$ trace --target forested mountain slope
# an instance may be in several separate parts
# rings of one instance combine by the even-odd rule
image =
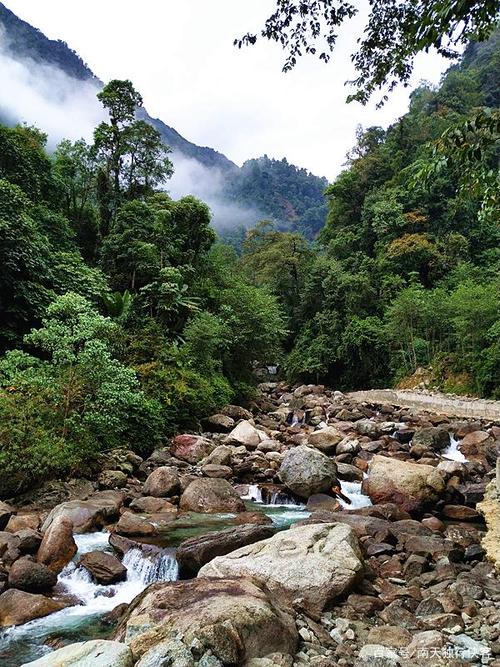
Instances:
[[[359,133],[357,145],[352,149],[347,167],[327,190],[329,213],[315,255],[298,238],[261,228],[247,241],[242,262],[257,284],[268,284],[280,297],[289,316],[291,352],[286,363],[289,376],[322,381],[345,388],[386,386],[414,372],[420,366],[428,367],[431,381],[446,389],[498,396],[500,371],[499,272],[499,114],[500,31],[495,32],[488,42],[469,45],[461,61],[450,68],[437,89],[424,84],[412,93],[409,112],[389,128],[371,127]]]
[[[324,223],[326,212],[324,191],[327,184],[326,179],[317,177],[303,169],[290,165],[284,160],[269,160],[267,156],[246,162],[241,169],[224,155],[212,148],[199,146],[189,141],[162,120],[150,117],[146,110],[141,109],[140,114],[143,119],[150,123],[159,131],[163,141],[176,152],[195,161],[209,170],[209,177],[219,178],[224,184],[216,198],[241,206],[246,212],[244,219],[245,226],[253,226],[262,216],[274,220],[282,228],[301,229],[310,239],[315,236]],[[4,31],[4,39],[10,53],[14,58],[56,67],[72,78],[96,83],[96,90],[103,86],[101,82],[74,51],[63,41],[50,40],[38,30],[20,19],[0,2],[0,23]],[[7,122],[18,121],[3,110],[0,101],[0,120]],[[223,224],[229,226],[230,219]]]

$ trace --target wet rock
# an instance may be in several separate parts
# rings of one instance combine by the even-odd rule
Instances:
[[[97,667],[132,667],[133,664],[132,653],[130,649],[127,645],[120,642],[100,639],[70,644],[30,663],[26,663],[23,667],[84,667],[88,666]]]
[[[282,595],[290,601],[299,599],[301,607],[314,613],[321,611],[338,596],[347,592],[362,577],[363,563],[359,544],[354,532],[348,526],[336,524],[315,524],[305,526],[293,527],[266,540],[239,549],[225,556],[217,557],[200,570],[198,577],[233,577],[247,576],[264,584],[276,595]]]
[[[30,593],[15,589],[9,589],[0,595],[0,627],[6,627],[14,625],[20,625],[30,621],[50,614],[65,608],[68,604],[48,598],[43,595]]]
[[[195,464],[208,456],[215,446],[213,442],[203,437],[189,434],[183,434],[175,437],[172,441],[170,447],[170,453],[176,458],[189,463]]]
[[[143,491],[144,495],[160,498],[175,495],[179,490],[180,486],[179,481],[179,477],[177,469],[173,467],[161,466],[152,472],[147,478],[143,486]]]
[[[273,536],[275,529],[269,525],[255,525],[247,524],[191,538],[181,543],[176,552],[176,558],[179,564],[182,576],[187,577],[196,575],[202,566],[208,563],[215,557],[225,555],[242,547]]]
[[[98,492],[94,494],[87,500],[75,500],[62,503],[53,508],[44,522],[42,526],[42,532],[46,532],[51,525],[57,518],[64,517],[71,521],[73,527],[73,531],[77,534],[89,532],[100,529],[117,517],[120,509],[123,504],[124,492],[108,490]]]
[[[55,573],[59,573],[67,563],[69,563],[77,551],[77,546],[73,537],[73,525],[71,521],[68,517],[62,515],[53,519],[45,531],[37,556],[37,561],[45,565]]]
[[[337,467],[337,474],[339,479],[352,482],[361,482],[364,477],[363,472],[358,468],[352,465],[345,463],[339,462],[337,459],[336,463]]]
[[[445,487],[442,475],[432,466],[418,464],[377,455],[375,455],[370,463],[368,477],[363,483],[363,491],[368,494],[374,504],[386,502],[396,502],[409,512],[423,509],[425,506],[436,502]]]
[[[180,508],[184,510],[205,513],[230,512],[237,513],[246,509],[244,503],[230,484],[226,480],[220,479],[207,479],[203,478],[192,481],[181,496],[180,503]]]
[[[103,551],[93,551],[84,554],[80,559],[79,564],[85,568],[92,576],[97,583],[107,585],[122,581],[126,578],[127,570],[125,566],[113,555]]]
[[[336,464],[332,460],[317,450],[307,446],[299,446],[286,452],[279,470],[279,476],[282,482],[294,493],[299,497],[306,498],[315,494],[329,492],[333,487],[338,485]]]
[[[492,465],[495,463],[497,455],[497,449],[494,438],[487,431],[474,431],[474,432],[467,434],[460,443],[460,450],[468,460],[472,459],[479,460],[483,459],[488,461]]]
[[[55,585],[57,581],[57,575],[45,565],[33,561],[27,558],[19,558],[11,567],[9,572],[8,581],[9,587],[14,588],[31,593],[42,593],[49,592]]]
[[[115,527],[115,532],[120,535],[129,536],[153,536],[159,532],[154,524],[149,521],[131,512],[128,511],[123,513]],[[172,517],[173,520],[176,517]]]
[[[198,579],[188,581],[152,584],[132,602],[129,612],[115,633],[114,639],[125,642],[130,646],[135,660],[141,659],[143,664],[172,664],[173,656],[184,647],[184,659],[193,659],[191,648],[197,646],[207,661],[209,652],[221,662],[203,664],[243,664],[255,658],[263,657],[272,653],[295,654],[298,637],[293,617],[285,611],[259,586],[247,579]]]
[[[336,445],[344,439],[344,433],[332,426],[328,426],[311,433],[308,437],[308,442],[309,446],[314,447],[324,453],[331,453],[335,451]]]

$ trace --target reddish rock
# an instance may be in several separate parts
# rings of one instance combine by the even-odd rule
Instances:
[[[135,499],[131,502],[129,508],[139,513],[160,513],[171,512],[175,514],[177,513],[177,508],[173,504],[166,500],[150,496],[146,496]]]
[[[460,505],[445,505],[442,510],[444,516],[450,519],[454,519],[464,521],[475,521],[480,519],[481,515],[475,509],[468,507]]]
[[[103,551],[92,551],[84,554],[78,563],[85,568],[93,577],[98,583],[106,585],[115,583],[124,580],[127,574],[127,569],[116,557]]]
[[[115,532],[121,535],[141,536],[139,535],[147,536],[156,535],[158,532],[157,528],[150,522],[135,514],[127,511],[123,513],[115,527]]]
[[[187,434],[183,434],[175,437],[171,442],[170,449],[172,456],[192,464],[196,464],[210,454],[214,447],[213,442],[200,436]]]

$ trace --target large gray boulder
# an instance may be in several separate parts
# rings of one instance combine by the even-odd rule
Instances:
[[[132,653],[129,647],[125,644],[119,642],[99,639],[71,644],[52,652],[45,656],[32,662],[26,663],[20,667],[132,667],[133,664]]]
[[[317,450],[304,445],[288,450],[285,454],[279,470],[279,476],[282,482],[296,495],[305,499],[314,494],[329,492],[333,486],[337,486],[337,468],[333,461]]]
[[[314,524],[293,527],[266,540],[246,546],[224,556],[217,557],[200,569],[198,578],[213,577],[248,577],[267,586],[270,591],[279,598],[283,597],[289,602],[298,601],[301,607],[314,614],[321,612],[339,596],[349,591],[362,575],[364,567],[359,544],[355,533],[348,525],[334,524]]]
[[[263,657],[271,653],[295,654],[297,643],[297,633],[293,616],[280,607],[276,600],[269,595],[266,590],[248,579],[219,579],[211,580],[204,578],[180,582],[157,583],[150,586],[132,602],[125,617],[116,630],[114,639],[128,643],[138,666],[206,664],[242,665],[254,658]],[[191,654],[191,649],[199,652],[196,658]],[[173,662],[177,658],[182,657],[183,662]]]
[[[180,501],[180,508],[183,510],[204,513],[233,512],[240,512],[246,509],[244,503],[228,481],[218,478],[201,478],[191,482],[182,495]]]
[[[56,519],[60,517],[65,517],[70,520],[73,525],[73,531],[77,534],[98,530],[118,517],[120,508],[123,504],[124,493],[120,491],[107,490],[96,493],[86,500],[74,500],[61,503],[52,509],[42,526],[42,532],[45,532]]]

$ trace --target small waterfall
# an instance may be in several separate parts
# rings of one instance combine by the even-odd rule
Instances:
[[[249,500],[253,501],[257,503],[263,503],[262,492],[258,485],[249,485],[248,488],[247,494],[240,497],[244,500]]]
[[[455,439],[453,435],[450,434],[450,445],[444,450],[442,454],[443,458],[454,461],[464,463],[469,462],[459,449],[460,441]]]
[[[299,504],[293,499],[289,497],[286,493],[280,491],[276,491],[271,494],[271,496],[265,500],[267,500],[266,504],[270,506],[279,507],[304,508],[304,504]]]
[[[143,584],[147,585],[154,582],[171,581],[178,579],[178,565],[176,560],[171,553],[165,552],[161,552],[153,559],[145,557],[140,549],[131,549],[124,555],[122,563],[127,567],[128,572],[139,579]]]
[[[351,510],[373,505],[370,499],[367,495],[363,494],[361,488],[363,483],[359,482],[355,482],[341,481],[341,490],[343,494],[351,500],[350,504],[340,498],[338,498],[339,503],[346,509]]]
[[[108,533],[101,532],[74,536],[78,549],[75,559],[66,566],[58,577],[57,593],[72,596],[77,602],[72,606],[50,615],[19,626],[9,628],[0,633],[0,655],[5,656],[12,656],[12,661],[8,660],[5,664],[9,667],[13,667],[46,654],[51,650],[43,644],[46,637],[60,633],[75,633],[75,642],[81,636],[85,639],[85,628],[93,623],[98,618],[122,603],[129,603],[151,583],[158,581],[172,581],[178,579],[178,567],[173,550],[162,550],[149,559],[137,548],[129,550],[123,557],[123,563],[127,568],[127,580],[111,585],[96,584],[87,570],[76,565],[82,554],[90,551],[109,549]],[[3,656],[0,661],[3,667],[4,663]]]

